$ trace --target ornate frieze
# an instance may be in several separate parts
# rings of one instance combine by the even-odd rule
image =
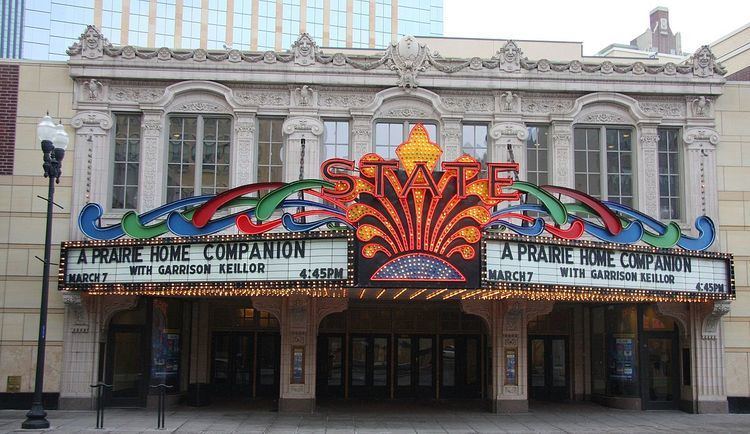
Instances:
[[[423,118],[427,116],[427,112],[423,110],[414,108],[409,106],[405,106],[401,107],[397,107],[389,110],[384,113],[384,116],[394,118]]]
[[[663,118],[685,118],[686,108],[685,103],[678,101],[639,101],[638,106],[645,114],[653,116],[659,116]]]
[[[318,106],[322,107],[341,108],[357,108],[364,107],[372,103],[375,94],[348,92],[321,92],[318,96]]]
[[[569,112],[573,109],[574,103],[573,99],[539,97],[524,97],[520,101],[521,111],[526,114],[561,114]]]
[[[475,112],[492,112],[494,103],[492,97],[482,96],[444,96],[440,99],[446,107],[454,111]]]
[[[214,112],[226,112],[231,111],[226,106],[214,102],[208,101],[195,101],[181,104],[175,107],[172,111],[179,112],[193,112],[197,113]]]
[[[288,106],[290,103],[290,99],[289,92],[250,91],[248,90],[240,90],[234,92],[234,96],[238,103],[245,106]]]
[[[587,114],[582,118],[581,117],[580,122],[585,123],[598,123],[605,124],[620,123],[625,123],[625,119],[618,114],[604,111],[594,112]]]
[[[155,87],[126,87],[114,86],[110,88],[109,95],[109,100],[112,102],[124,102],[147,103],[152,103],[158,101],[164,94],[164,89]]]

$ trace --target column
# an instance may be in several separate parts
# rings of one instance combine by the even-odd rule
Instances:
[[[725,379],[723,334],[721,317],[730,311],[730,302],[725,300],[705,303],[690,303],[690,317],[691,335],[693,351],[690,358],[693,362],[692,372],[693,394],[693,411],[700,413],[728,413],[728,408]]]
[[[321,139],[324,129],[323,123],[317,118],[309,116],[294,116],[286,119],[282,127],[285,136],[284,147],[281,153],[284,157],[285,175],[285,182],[297,181],[300,177],[300,165],[303,164],[303,178],[318,178],[319,174]],[[301,139],[305,138],[304,159],[302,152]]]
[[[550,174],[550,180],[553,185],[575,188],[573,152],[573,131],[572,122],[568,121],[552,121],[550,140],[551,152],[549,156],[553,162],[553,173]]]
[[[357,162],[365,155],[368,153],[373,152],[372,139],[372,121],[370,116],[353,116],[352,129],[351,159]]]
[[[232,178],[230,181],[232,186],[237,186],[251,183],[256,181],[257,172],[254,169],[256,162],[255,134],[256,128],[256,119],[254,113],[239,113],[235,112],[235,133],[232,154],[233,167]]]
[[[637,143],[638,178],[636,184],[639,198],[638,205],[639,209],[646,214],[659,219],[659,195],[658,172],[658,146],[659,138],[656,124],[639,124],[638,133],[639,139]]]
[[[161,111],[144,111],[142,121],[141,144],[141,155],[139,185],[139,210],[152,210],[162,204],[163,184],[163,174],[166,169],[164,162],[164,153],[165,147],[162,133],[164,119]]]

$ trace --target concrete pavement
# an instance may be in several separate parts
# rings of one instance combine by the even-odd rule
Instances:
[[[87,411],[49,411],[49,418],[53,432],[68,433],[131,433],[154,432],[205,433],[496,433],[511,432],[515,433],[538,432],[632,433],[673,432],[688,433],[721,432],[750,432],[750,414],[708,415],[696,415],[673,411],[631,411],[611,409],[588,403],[558,404],[537,404],[526,414],[494,414],[471,408],[458,409],[409,404],[395,405],[391,402],[341,406],[329,404],[314,414],[287,414],[261,409],[219,408],[215,406],[204,408],[178,407],[168,410],[166,417],[166,431],[156,430],[156,411],[140,409],[109,409],[105,411],[104,430],[95,430],[95,413]],[[0,432],[18,432],[26,411],[0,410]]]

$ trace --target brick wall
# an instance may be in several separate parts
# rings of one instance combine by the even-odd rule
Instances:
[[[726,77],[727,81],[750,81],[750,66],[748,66],[743,69],[736,72]]]
[[[0,175],[13,175],[13,170],[16,128],[16,120],[18,101],[19,75],[19,65],[15,64],[6,64],[0,63]]]

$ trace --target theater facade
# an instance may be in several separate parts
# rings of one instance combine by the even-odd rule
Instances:
[[[101,380],[114,386],[107,396],[109,406],[145,406],[150,401],[150,385],[167,383],[172,401],[196,405],[273,402],[282,411],[313,411],[318,403],[345,400],[469,401],[497,412],[525,411],[535,402],[588,400],[619,408],[727,412],[721,320],[735,294],[732,257],[718,246],[715,100],[723,93],[723,72],[706,46],[683,64],[530,60],[512,40],[485,58],[444,58],[414,37],[405,37],[382,52],[327,52],[303,33],[288,52],[259,52],[153,49],[113,46],[92,26],[69,51],[76,112],[71,239],[62,245],[58,282],[67,306],[60,397],[63,409],[91,406],[90,383]]]

